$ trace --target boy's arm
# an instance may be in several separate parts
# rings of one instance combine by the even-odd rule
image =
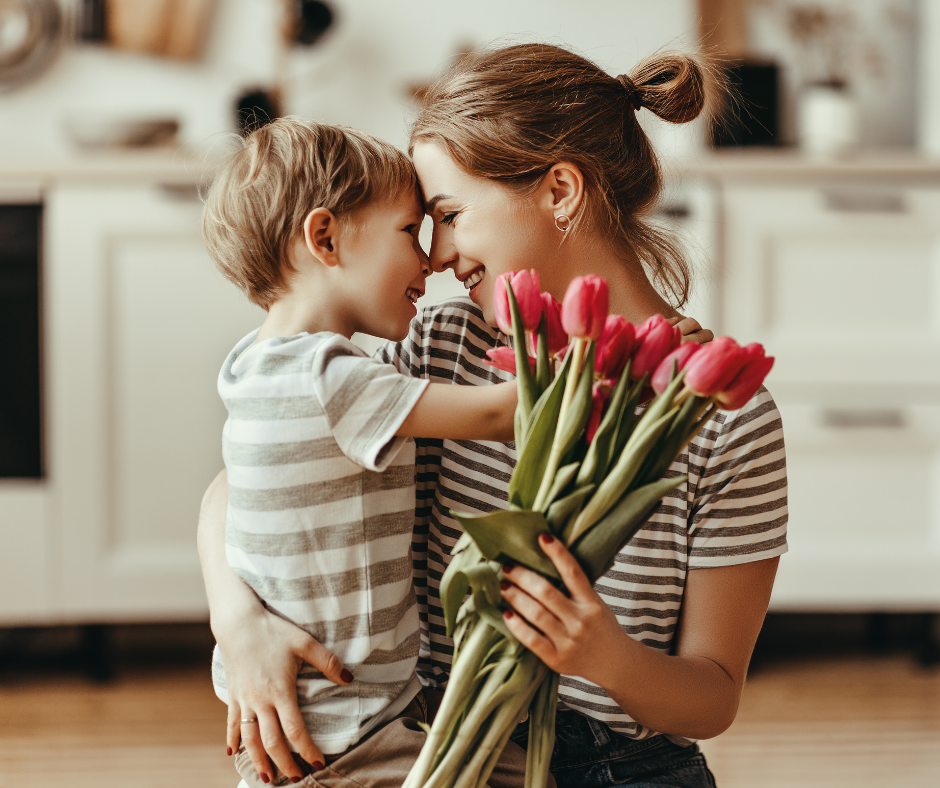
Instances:
[[[490,386],[466,386],[430,383],[398,430],[397,435],[405,437],[444,438],[456,440],[487,440],[504,442],[514,440],[514,414],[517,401],[517,385],[515,380]]]

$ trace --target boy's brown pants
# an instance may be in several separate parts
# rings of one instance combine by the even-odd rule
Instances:
[[[296,785],[300,788],[400,788],[417,758],[427,734],[417,725],[433,718],[433,713],[439,705],[442,693],[423,689],[397,718],[372,732],[352,748],[337,756],[332,756],[324,769],[308,774]],[[524,788],[526,752],[511,741],[505,749],[488,782],[489,788]],[[263,784],[243,746],[235,756],[236,767],[249,788],[266,788],[295,785],[275,766],[271,783]],[[555,784],[550,778],[549,788],[554,788]]]

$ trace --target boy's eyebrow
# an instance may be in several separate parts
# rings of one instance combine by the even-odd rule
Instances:
[[[426,211],[429,213],[433,211],[438,202],[442,200],[451,198],[451,195],[442,194],[438,194],[426,202]]]

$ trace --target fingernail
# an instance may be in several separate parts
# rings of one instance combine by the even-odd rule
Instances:
[[[354,677],[348,669],[344,668],[341,673],[341,678],[346,684],[351,683],[354,679]]]
[[[227,747],[226,750],[226,752],[227,756],[231,756],[233,751],[231,747]]]
[[[261,773],[260,776],[262,780],[262,782],[266,784],[270,782],[270,778],[269,777],[266,773]]]
[[[506,610],[504,613],[504,618],[509,619],[513,618],[515,614],[512,610]]]
[[[500,588],[504,591],[510,588],[511,584],[509,581],[504,579],[500,581]]]
[[[543,533],[540,537],[544,544],[550,544],[554,542],[555,538],[551,534],[547,533]]]
[[[512,571],[515,567],[515,565],[510,563],[507,563],[502,566],[503,571],[506,572]]]
[[[296,783],[300,782],[302,778],[297,776],[295,776],[291,778],[291,781],[296,784]]]
[[[325,766],[323,762],[317,761],[315,761],[312,765],[314,772],[322,770]]]

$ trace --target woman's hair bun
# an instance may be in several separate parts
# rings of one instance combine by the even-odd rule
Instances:
[[[706,64],[687,54],[674,52],[656,54],[640,63],[628,73],[635,86],[639,99],[639,103],[665,121],[678,124],[692,121],[700,115],[705,108],[710,91],[710,83],[715,80],[711,68]]]

